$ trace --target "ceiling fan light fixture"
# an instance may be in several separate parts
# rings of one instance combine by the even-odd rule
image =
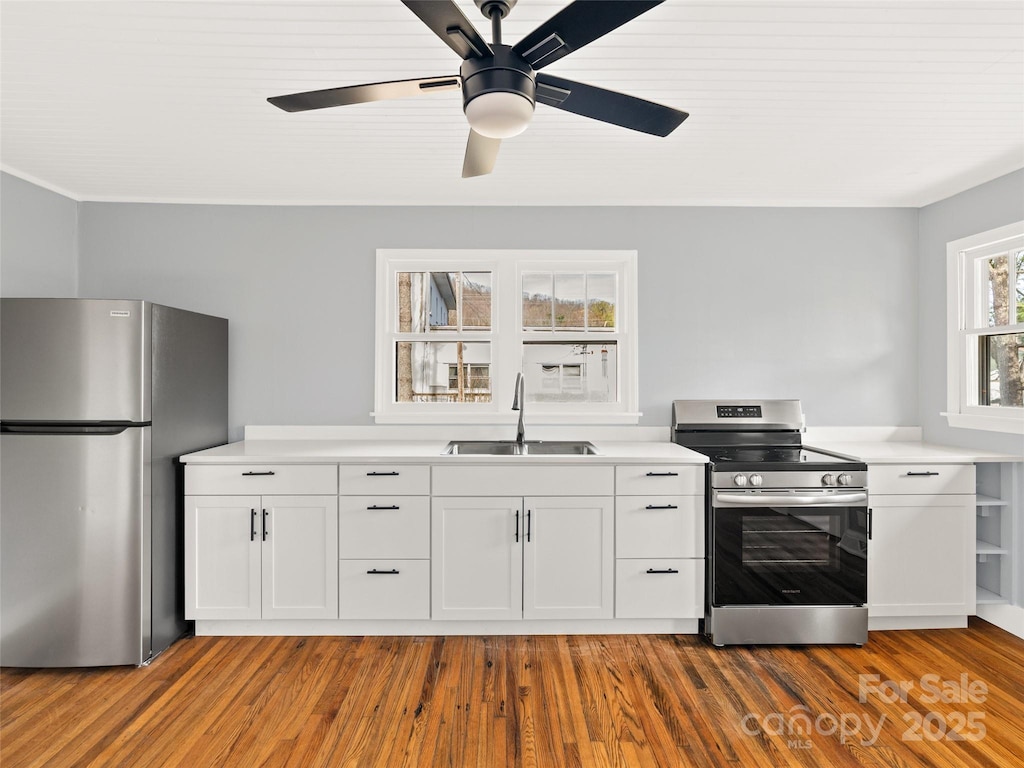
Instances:
[[[534,112],[534,102],[517,92],[492,91],[478,95],[465,105],[465,116],[474,131],[485,137],[499,139],[509,138],[521,134],[528,127]]]

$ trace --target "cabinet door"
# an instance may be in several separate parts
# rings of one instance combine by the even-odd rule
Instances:
[[[974,497],[965,495],[907,496],[872,496],[871,538],[868,545],[868,599],[870,616],[963,616],[975,613],[975,575],[974,558],[975,534]]]
[[[529,497],[524,500],[526,515],[523,596],[523,617],[527,619],[562,619],[611,618],[613,614],[614,577],[613,502],[612,497]]]
[[[187,619],[259,619],[261,615],[261,559],[260,520],[261,501],[259,496],[187,496],[185,500],[185,614]]]
[[[336,496],[265,496],[262,500],[262,514],[264,525],[261,530],[262,543],[262,618],[267,619],[285,618],[296,619],[338,618],[338,509]]]
[[[518,619],[522,617],[522,550],[525,528],[521,498],[505,497],[435,497],[432,501],[431,538],[432,546],[431,559],[432,619]]]

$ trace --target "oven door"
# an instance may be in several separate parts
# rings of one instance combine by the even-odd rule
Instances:
[[[736,492],[714,491],[712,495],[709,526],[711,559],[709,601],[712,606],[745,605],[865,605],[867,596],[866,568],[868,521],[867,494],[863,492],[808,491],[804,492]]]

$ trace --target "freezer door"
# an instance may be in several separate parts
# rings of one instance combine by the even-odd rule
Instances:
[[[143,427],[106,435],[80,435],[0,434],[0,665],[19,667],[95,666],[141,664],[150,654],[150,571],[149,428]]]
[[[147,305],[142,301],[4,298],[0,302],[0,417],[5,421],[103,421],[146,422],[150,420],[150,337]]]

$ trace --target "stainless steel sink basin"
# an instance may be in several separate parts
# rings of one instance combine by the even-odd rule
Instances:
[[[498,440],[496,441],[453,441],[448,444],[443,452],[444,455],[480,455],[503,456],[526,455],[598,455],[598,451],[590,441],[530,441],[520,444],[513,440]]]

